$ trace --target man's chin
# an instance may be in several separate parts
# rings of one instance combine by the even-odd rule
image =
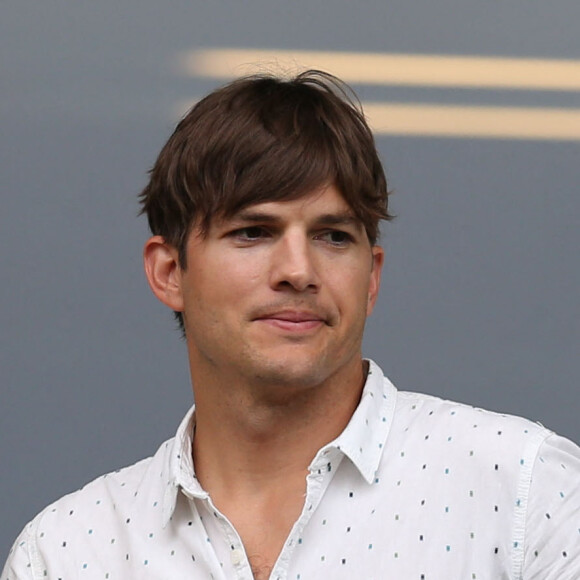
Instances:
[[[265,360],[257,361],[254,370],[254,376],[257,381],[269,384],[274,387],[304,389],[317,386],[325,381],[330,373],[324,357],[319,355],[301,356],[296,353],[292,356],[286,354],[279,357],[269,357]]]
[[[344,371],[351,377],[357,359],[359,365],[363,365],[359,353],[359,357],[347,356],[343,353],[319,351],[311,353],[299,353],[297,348],[291,355],[270,356],[262,359],[254,359],[247,370],[253,384],[265,393],[280,397],[287,395],[297,395],[318,389],[336,378]],[[357,366],[358,371],[362,376],[362,366]]]

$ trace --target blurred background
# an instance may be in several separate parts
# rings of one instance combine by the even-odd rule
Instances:
[[[365,106],[388,174],[396,220],[382,229],[387,258],[380,303],[368,326],[365,354],[375,359],[400,389],[417,390],[536,420],[580,442],[580,341],[579,306],[580,194],[578,183],[580,159],[580,3],[576,0],[488,2],[430,1],[265,0],[161,3],[149,0],[51,1],[32,3],[3,0],[0,21],[0,455],[4,469],[0,481],[0,559],[2,563],[17,532],[45,505],[97,476],[152,454],[173,432],[192,400],[185,350],[170,313],[153,298],[142,273],[141,250],[148,233],[136,201],[153,160],[187,106],[217,86],[263,62],[274,68],[313,66],[334,72],[352,84]]]

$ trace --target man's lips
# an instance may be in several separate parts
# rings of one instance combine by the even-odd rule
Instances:
[[[285,310],[262,314],[254,319],[256,320],[284,330],[295,331],[302,331],[311,330],[319,327],[326,323],[325,319],[321,316],[315,313],[306,311]]]

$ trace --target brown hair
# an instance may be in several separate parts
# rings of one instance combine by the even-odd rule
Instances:
[[[150,173],[150,181],[140,195],[141,212],[147,214],[150,229],[178,249],[180,265],[186,269],[186,242],[193,224],[199,225],[206,234],[214,217],[230,217],[246,206],[264,202],[296,199],[327,183],[335,184],[364,227],[371,243],[375,244],[379,233],[379,219],[389,219],[387,183],[371,131],[366,123],[359,103],[351,89],[334,76],[310,69],[288,80],[266,75],[241,78],[213,92],[195,105],[180,122],[160,153]]]

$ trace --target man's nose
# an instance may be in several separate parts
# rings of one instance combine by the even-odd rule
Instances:
[[[298,292],[310,291],[316,292],[319,285],[319,280],[311,243],[307,236],[302,235],[296,234],[284,236],[277,242],[272,254],[271,273],[271,287],[278,290],[290,288]]]

